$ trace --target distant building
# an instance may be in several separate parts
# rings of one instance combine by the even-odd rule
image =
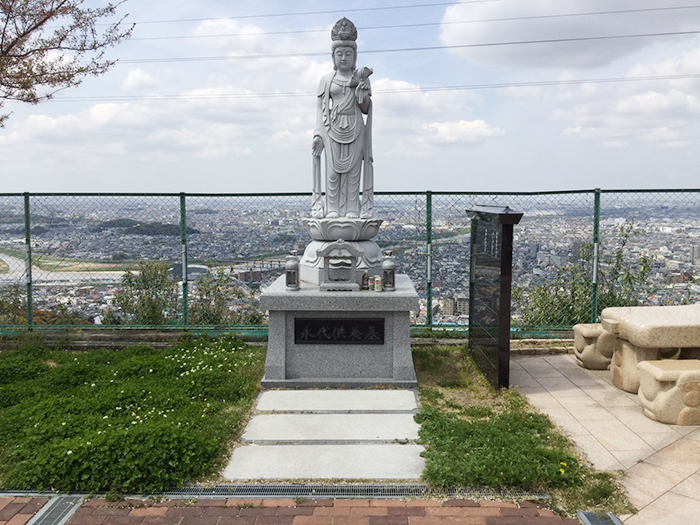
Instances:
[[[200,276],[206,274],[209,270],[208,266],[202,265],[188,265],[188,269],[187,273],[188,281],[196,280]],[[182,263],[175,263],[172,267],[168,269],[168,275],[169,279],[174,280],[180,281],[182,278]]]
[[[469,301],[467,297],[459,296],[461,297],[457,297],[440,299],[439,304],[439,309],[442,314],[446,316],[463,315],[468,315],[469,311]]]
[[[575,241],[572,246],[572,260],[577,261],[581,258],[581,254],[582,242],[580,241]]]
[[[540,244],[538,243],[529,243],[528,248],[528,256],[533,259],[537,259],[538,253],[540,249]]]
[[[238,271],[234,273],[235,278],[242,282],[260,282],[262,279],[262,272],[258,270],[247,270],[245,271]]]
[[[451,316],[455,315],[455,301],[451,297],[446,299],[440,299],[439,304],[441,313],[446,316]]]
[[[693,246],[691,252],[691,263],[696,266],[700,266],[700,246]]]
[[[469,297],[459,296],[461,297],[455,297],[454,302],[455,300],[455,310],[458,315],[469,315]]]

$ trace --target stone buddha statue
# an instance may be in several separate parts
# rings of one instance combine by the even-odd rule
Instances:
[[[372,70],[366,67],[356,68],[356,49],[357,29],[350,20],[343,18],[334,25],[331,33],[334,70],[321,78],[317,94],[317,118],[312,145],[313,165],[313,185],[311,218],[302,220],[313,241],[305,249],[300,265],[300,280],[321,285],[324,273],[324,257],[330,247],[340,241],[346,242],[357,258],[355,277],[359,280],[365,272],[372,276],[381,274],[381,248],[372,240],[379,230],[382,220],[372,218],[374,201],[371,133],[372,123],[371,87],[369,80]],[[322,183],[325,178],[325,200],[323,196]]]
[[[373,175],[371,134],[372,116],[371,88],[369,80],[372,70],[366,67],[356,68],[357,50],[357,29],[350,20],[343,18],[336,23],[331,33],[334,70],[321,78],[317,95],[317,121],[312,144],[313,174],[312,218],[327,218],[370,219],[373,211]],[[321,157],[325,150],[325,206],[322,198],[321,179]]]

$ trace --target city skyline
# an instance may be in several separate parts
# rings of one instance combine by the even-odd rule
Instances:
[[[94,315],[110,303],[126,269],[138,271],[139,261],[151,261],[173,267],[181,262],[180,199],[173,197],[117,196],[34,196],[31,200],[32,277],[36,307],[51,310],[67,305],[78,313]],[[625,265],[637,266],[645,256],[651,269],[637,299],[643,304],[663,304],[700,300],[700,220],[695,212],[700,192],[633,194],[603,194],[599,220],[601,240],[599,271],[603,282],[623,241]],[[303,225],[308,197],[205,197],[187,196],[187,254],[190,268],[202,264],[216,271],[230,271],[257,294],[282,273],[284,254],[292,249],[303,250],[310,240]],[[514,232],[514,287],[527,291],[544,283],[553,283],[559,271],[571,264],[584,266],[588,274],[594,219],[590,193],[534,196],[500,195],[501,202],[526,213]],[[435,195],[432,200],[432,301],[434,321],[465,323],[464,304],[459,307],[450,301],[469,296],[469,221],[465,212],[472,198],[468,195]],[[427,312],[426,202],[406,195],[380,196],[385,221],[376,239],[383,248],[394,250],[398,272],[408,274],[421,297],[422,323]],[[4,212],[0,213],[0,293],[18,285],[24,290],[26,278],[23,197],[0,196]],[[626,241],[620,227],[632,229]],[[181,271],[173,271],[172,278],[176,281]],[[196,279],[190,291],[196,295]],[[522,303],[514,311],[519,316]]]
[[[156,1],[122,3],[118,12],[136,25],[132,38],[107,54],[120,62],[104,76],[56,94],[55,100],[32,106],[9,102],[4,109],[13,113],[0,135],[0,155],[3,167],[3,191],[247,192],[311,190],[311,139],[315,121],[315,94],[320,76],[330,70],[330,27],[344,15],[358,25],[358,65],[372,66],[376,191],[536,191],[602,188],[695,188],[699,186],[700,88],[700,7],[689,0],[675,0],[671,6],[658,0],[545,0],[525,3],[502,0],[424,3],[319,1],[234,3],[210,0],[201,3]]]

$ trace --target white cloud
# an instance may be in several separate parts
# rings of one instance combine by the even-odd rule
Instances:
[[[226,19],[205,21],[199,24],[193,34],[197,36],[210,35],[220,35],[215,37],[193,39],[192,44],[205,53],[224,54],[233,57],[254,57],[258,55],[283,55],[277,58],[249,59],[234,58],[223,64],[228,74],[236,76],[237,83],[259,91],[268,89],[273,85],[277,88],[284,86],[283,91],[314,91],[321,75],[331,69],[329,27],[321,32],[269,34],[261,27],[236,20]],[[327,57],[284,56],[296,53],[322,53],[328,51]]]
[[[628,13],[610,13],[616,11],[661,7],[660,2],[653,0],[617,1],[611,4],[609,0],[531,0],[526,2],[459,3],[446,9],[441,30],[441,38],[444,45],[459,46],[474,44],[534,41],[696,30],[697,9],[682,9]],[[641,49],[657,43],[659,39],[647,38],[622,38],[616,39],[524,44],[457,48],[452,51],[459,56],[483,63],[523,67],[554,68],[589,68],[603,66]],[[552,15],[565,15],[597,12],[607,13],[598,15],[552,17]],[[695,5],[690,0],[674,2],[674,6]]]
[[[661,148],[684,148],[690,145],[689,134],[694,124],[700,123],[700,99],[698,95],[699,79],[674,79],[670,78],[649,82],[629,82],[598,86],[594,91],[578,88],[570,89],[570,96],[559,101],[573,103],[569,108],[562,107],[554,112],[554,119],[568,123],[564,134],[587,139],[599,139],[604,146],[615,148],[626,147],[630,141],[654,144]],[[700,47],[687,53],[658,62],[638,64],[631,68],[626,76],[630,78],[652,76],[663,76],[670,77],[698,72],[692,69],[696,62],[700,63]]]
[[[481,142],[486,138],[504,135],[504,132],[498,128],[492,127],[482,120],[468,121],[461,120],[456,122],[436,122],[425,125],[424,128],[427,132],[433,135],[433,140],[438,143],[451,144],[476,144]]]
[[[384,148],[383,152],[388,155],[409,156],[428,156],[433,154],[435,147],[452,144],[477,144],[487,138],[504,134],[501,130],[493,127],[482,120],[471,120],[472,111],[471,105],[480,103],[480,97],[472,92],[460,91],[420,91],[420,86],[408,82],[382,78],[373,83],[375,114],[375,128],[374,135]]]
[[[522,87],[511,87],[499,89],[499,93],[509,98],[516,99],[530,100],[539,99],[545,92],[544,88],[533,86],[524,86]]]
[[[609,148],[621,149],[625,149],[629,147],[629,145],[627,142],[620,140],[612,140],[608,141],[603,141],[603,145]]]
[[[160,85],[159,79],[143,70],[140,67],[129,71],[121,87],[126,90],[136,90],[144,88],[153,88]]]

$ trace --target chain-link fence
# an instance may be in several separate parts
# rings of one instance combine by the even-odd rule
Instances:
[[[0,194],[0,331],[75,324],[106,328],[154,327],[158,328],[256,326],[265,325],[265,314],[258,309],[259,293],[283,272],[284,256],[292,249],[303,251],[310,238],[301,221],[310,214],[309,194]],[[465,211],[475,205],[507,206],[525,214],[515,231],[513,281],[513,327],[524,332],[570,329],[575,322],[594,322],[604,306],[689,304],[700,300],[700,190],[638,191],[587,190],[571,192],[523,193],[477,193],[433,192],[377,193],[375,200],[376,216],[384,221],[375,241],[396,255],[398,271],[409,274],[421,298],[421,311],[412,319],[416,325],[468,327],[470,222]]]

